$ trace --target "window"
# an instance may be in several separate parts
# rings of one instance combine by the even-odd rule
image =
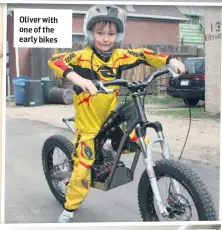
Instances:
[[[201,74],[205,73],[205,63],[204,59],[199,59],[201,60],[195,59],[193,60],[186,60],[184,63],[186,70],[188,73],[189,74]]]

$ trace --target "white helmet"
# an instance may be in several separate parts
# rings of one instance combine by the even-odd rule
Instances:
[[[90,8],[87,13],[84,20],[84,28],[85,41],[86,45],[94,46],[94,40],[92,31],[92,27],[95,23],[106,20],[115,23],[117,26],[117,35],[114,46],[119,48],[123,40],[124,36],[125,25],[127,16],[127,12],[120,8],[116,6],[112,5],[95,5]]]

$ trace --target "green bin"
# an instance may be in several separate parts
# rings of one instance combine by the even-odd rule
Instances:
[[[44,102],[45,104],[50,103],[49,98],[50,94],[50,90],[53,88],[59,88],[59,81],[57,80],[51,80],[48,78],[41,78],[41,83],[42,87],[43,95]]]

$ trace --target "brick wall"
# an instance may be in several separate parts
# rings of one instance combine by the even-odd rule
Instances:
[[[205,10],[205,47],[206,69],[206,78],[205,85],[206,89],[205,94],[205,109],[208,113],[216,114],[220,113],[221,105],[220,107],[221,99],[221,51],[222,45],[221,47],[222,39],[221,41],[222,27],[221,23],[222,21],[222,9],[218,7],[206,7]]]

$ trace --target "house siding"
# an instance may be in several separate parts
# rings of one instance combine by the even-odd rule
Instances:
[[[205,110],[210,113],[215,114],[219,114],[221,110],[221,55],[222,41],[220,36],[219,39],[205,40],[205,52],[206,68],[205,91]],[[212,7],[208,7],[205,11],[205,32],[207,36],[221,35],[221,29],[217,32],[215,24],[219,22],[221,25],[222,21],[222,12],[221,8]],[[211,25],[213,25],[213,31],[211,26]]]
[[[154,44],[179,45],[179,23],[175,22],[160,21],[162,22],[148,20],[144,19],[128,19],[127,21],[125,33],[124,44]],[[73,20],[73,33],[83,33],[83,18],[79,17],[74,17]]]
[[[173,22],[160,22],[148,20],[140,20],[136,19],[138,20],[128,20],[126,27],[125,38],[124,43],[127,44],[154,44],[173,45],[179,45],[179,23]]]

